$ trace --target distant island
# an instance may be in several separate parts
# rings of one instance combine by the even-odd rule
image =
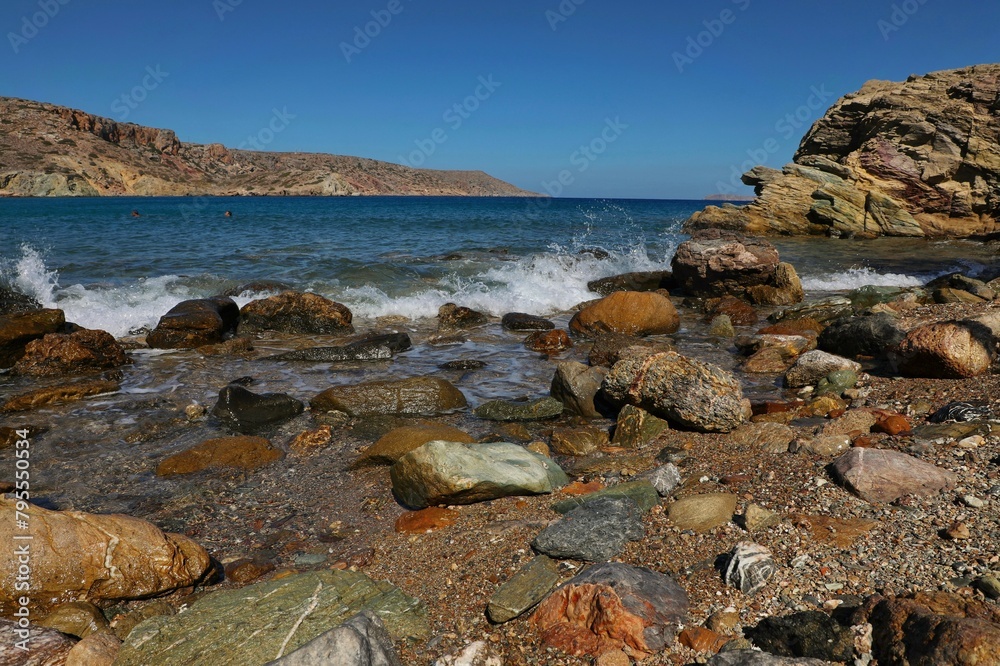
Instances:
[[[217,143],[206,145],[181,142],[173,131],[120,122],[73,109],[40,102],[0,97],[0,196],[42,197],[47,196],[336,196],[369,195],[538,196],[480,171],[452,171],[420,169],[364,158],[314,153],[286,153],[231,149]]]

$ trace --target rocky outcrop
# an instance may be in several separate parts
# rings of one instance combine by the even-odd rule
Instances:
[[[145,127],[97,116],[78,110],[14,98],[0,98],[0,189],[0,196],[94,196],[117,195],[181,196],[202,195],[297,195],[301,196],[410,195],[528,196],[532,194],[479,171],[436,171],[347,156],[303,153],[279,153],[229,149],[220,144],[199,145],[181,142],[172,130]],[[277,108],[271,122],[289,123],[294,116]],[[190,204],[191,213],[199,213],[199,203]]]
[[[857,92],[841,98],[811,129],[803,139],[791,163],[780,170],[759,166],[744,174],[742,182],[754,187],[758,198],[746,206],[711,206],[689,218],[686,230],[716,227],[763,235],[772,234],[858,236],[968,237],[1000,231],[1000,64],[989,64],[910,77],[906,82],[869,81]]]
[[[30,342],[25,348],[25,354],[14,366],[15,373],[32,376],[56,376],[73,373],[115,368],[127,364],[129,360],[120,344],[109,333],[99,330],[84,329],[68,334],[47,334],[41,339]]]

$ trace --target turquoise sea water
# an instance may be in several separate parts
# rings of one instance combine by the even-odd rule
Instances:
[[[181,299],[214,294],[254,279],[280,280],[298,289],[311,290],[344,303],[362,320],[387,315],[433,317],[441,304],[451,301],[500,315],[511,310],[550,315],[593,297],[585,285],[589,280],[622,272],[668,268],[675,246],[685,238],[679,231],[684,220],[708,202],[582,199],[356,197],[352,198],[113,198],[0,200],[0,279],[50,305],[65,309],[69,320],[119,335],[149,325]],[[975,242],[932,242],[916,240],[849,241],[814,239],[777,239],[783,258],[796,266],[809,289],[816,291],[847,289],[870,283],[915,285],[948,270],[982,271],[991,261],[992,249]],[[247,293],[237,300],[244,303],[254,295]]]

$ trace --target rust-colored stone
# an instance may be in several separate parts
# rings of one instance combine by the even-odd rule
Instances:
[[[563,488],[560,492],[565,495],[576,496],[586,495],[603,489],[604,485],[598,481],[591,481],[586,483],[579,481],[574,481]]]
[[[613,293],[597,302],[584,308],[573,317],[570,323],[570,330],[577,335],[593,337],[608,333],[617,333],[640,336],[675,333],[681,324],[677,312],[669,298],[661,292],[637,292],[624,291]]]
[[[566,331],[561,329],[546,331],[537,331],[528,335],[525,339],[524,344],[527,349],[538,352],[548,354],[554,354],[559,353],[573,347],[573,343]]]
[[[158,476],[168,476],[192,473],[214,467],[227,467],[253,470],[284,457],[283,451],[274,447],[266,438],[240,436],[210,439],[192,448],[164,459],[158,466],[156,472]]]
[[[396,532],[412,534],[430,532],[453,525],[457,520],[459,514],[456,510],[439,507],[429,507],[424,509],[405,513],[396,520],[394,527]]]
[[[84,329],[70,334],[47,334],[43,338],[31,341],[26,345],[24,355],[13,367],[18,374],[33,376],[54,376],[83,371],[116,368],[126,364],[129,360],[120,344],[109,333],[99,330],[88,330]]]
[[[39,389],[15,396],[9,399],[0,406],[0,412],[14,412],[31,410],[55,404],[71,402],[96,395],[116,392],[121,388],[119,383],[108,380],[95,380]]]
[[[695,626],[691,626],[681,631],[678,635],[678,642],[687,647],[697,652],[703,652],[716,653],[731,638],[722,635],[703,627]]]
[[[636,651],[645,654],[650,650],[643,636],[645,625],[641,617],[628,612],[615,590],[606,585],[584,584],[566,586],[553,593],[539,607],[530,620],[539,630],[545,643],[573,655],[597,655],[607,651],[627,646]]]
[[[892,435],[896,435],[910,431],[912,426],[908,419],[904,416],[899,414],[891,414],[881,419],[872,427],[872,431]]]

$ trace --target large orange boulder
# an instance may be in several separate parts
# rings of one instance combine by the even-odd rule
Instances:
[[[588,337],[596,337],[603,334],[616,333],[639,336],[674,333],[679,329],[680,321],[676,310],[668,297],[658,292],[645,292],[623,291],[614,293],[584,308],[573,317],[570,323],[570,329],[575,334]]]

